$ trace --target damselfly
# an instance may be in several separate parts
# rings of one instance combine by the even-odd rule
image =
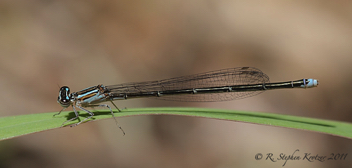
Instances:
[[[304,79],[293,81],[270,83],[268,76],[258,69],[249,67],[240,67],[236,68],[226,69],[193,75],[174,78],[156,81],[133,83],[129,83],[107,86],[101,85],[93,86],[77,92],[70,93],[69,87],[65,86],[60,88],[58,99],[57,101],[63,108],[57,115],[70,106],[72,106],[75,116],[62,124],[63,127],[67,122],[75,120],[79,117],[76,107],[88,113],[90,116],[71,126],[76,126],[89,119],[95,115],[84,107],[105,107],[109,109],[117,124],[117,121],[112,110],[109,105],[99,103],[110,101],[115,107],[119,111],[118,107],[112,102],[115,100],[122,100],[136,98],[153,97],[159,99],[176,101],[199,102],[225,101],[244,98],[256,95],[266,90],[286,88],[307,88],[316,87],[318,84],[318,80],[314,79]],[[123,131],[120,126],[118,127]]]

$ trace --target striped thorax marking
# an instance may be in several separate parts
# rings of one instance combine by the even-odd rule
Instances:
[[[100,94],[101,89],[99,84],[98,86],[94,86],[83,90],[75,93],[74,94],[77,100],[81,101],[85,101],[85,100],[97,95],[99,92]]]

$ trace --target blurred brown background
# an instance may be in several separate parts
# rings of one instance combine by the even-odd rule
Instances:
[[[52,112],[61,110],[61,106],[56,103],[59,86],[68,85],[73,92],[99,84],[105,85],[163,79],[227,68],[249,66],[258,68],[270,76],[271,81],[282,81],[306,78],[318,78],[320,83],[317,89],[295,89],[268,91],[255,97],[234,101],[211,103],[183,103],[143,99],[116,101],[117,105],[123,108],[172,106],[216,108],[274,113],[352,122],[352,87],[352,1],[285,1],[189,0],[150,1],[136,0],[99,1],[1,0],[0,5],[0,95],[1,116]],[[0,167],[45,167],[62,168],[92,167],[201,168],[253,167],[282,167],[283,161],[274,162],[254,159],[256,153],[291,154],[297,149],[301,150],[295,154],[302,156],[306,153],[324,155],[328,156],[332,153],[348,153],[347,159],[343,161],[308,162],[304,161],[288,161],[284,167],[349,167],[352,162],[352,142],[348,139],[306,131],[210,119],[173,116],[140,116],[117,118],[127,134],[123,137],[112,119],[89,123],[73,128],[63,128],[29,135],[0,142]]]

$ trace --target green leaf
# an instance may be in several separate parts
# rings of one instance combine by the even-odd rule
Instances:
[[[266,125],[306,130],[314,131],[352,139],[352,124],[348,123],[318,119],[309,118],[267,113],[250,112],[226,110],[195,108],[140,108],[138,109],[125,109],[120,112],[114,112],[116,117],[142,115],[176,115],[200,117],[219,119],[252,123]],[[0,118],[0,140],[2,140],[33,133],[57,128],[61,127],[62,123],[74,117],[74,112],[70,111],[68,112],[63,112],[59,115],[53,117],[53,113],[44,113],[25,115],[4,117]],[[94,112],[95,115],[89,120],[97,120],[111,118],[112,116],[109,110],[99,110]],[[82,111],[79,111],[80,117],[76,120],[67,123],[65,126],[68,126],[84,119],[90,115]]]

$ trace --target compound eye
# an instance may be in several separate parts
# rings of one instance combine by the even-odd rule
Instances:
[[[58,99],[58,103],[62,106],[64,107],[68,107],[70,104],[70,91],[69,87],[65,86],[64,86],[60,88]]]
[[[70,92],[70,91],[69,87],[65,86],[61,87],[59,92],[61,93],[65,93],[69,94]]]

